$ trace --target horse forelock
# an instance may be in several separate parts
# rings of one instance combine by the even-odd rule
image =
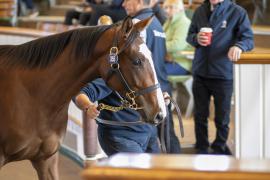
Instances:
[[[73,50],[67,53],[74,54],[74,61],[89,59],[93,52],[96,43],[103,33],[112,26],[97,26],[95,27],[90,27],[77,29],[58,34],[45,37],[41,38],[19,45],[6,45],[0,46],[0,65],[3,66],[22,68],[30,69],[35,68],[44,68],[56,61],[57,57],[63,53],[66,47],[72,43]]]

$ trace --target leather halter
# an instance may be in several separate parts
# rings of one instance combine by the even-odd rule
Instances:
[[[141,109],[137,104],[135,100],[136,97],[149,93],[159,88],[161,84],[155,84],[146,88],[136,91],[132,90],[123,75],[120,69],[120,66],[118,56],[120,54],[132,43],[132,40],[128,41],[127,42],[119,51],[117,45],[118,38],[115,35],[113,43],[111,50],[110,48],[109,61],[111,67],[107,74],[105,81],[106,81],[106,84],[112,76],[114,74],[118,74],[117,75],[121,81],[127,91],[125,95],[127,99],[123,98],[116,90],[115,92],[120,99],[122,104],[120,107],[115,107],[103,104],[103,103],[99,104],[98,109],[100,110],[104,109],[116,112],[125,109],[123,108],[128,108],[136,110]],[[96,119],[99,123],[116,126],[128,126],[141,125],[146,123],[140,118],[138,121],[133,122],[129,122],[121,121],[121,122],[102,119],[100,118],[96,118]],[[180,133],[183,138],[184,136],[184,130],[181,113],[180,109],[175,101],[170,97],[169,97],[171,102],[175,105],[177,112],[177,116],[179,121],[180,129]],[[164,126],[165,128],[165,117],[164,120],[160,121],[157,125],[161,123],[162,123],[161,130],[161,148],[163,152],[166,152],[165,137]],[[169,136],[169,134],[166,135]]]
[[[114,38],[112,48],[111,46],[110,53],[108,59],[108,61],[111,67],[107,74],[105,81],[108,82],[111,77],[115,74],[117,75],[121,82],[124,86],[126,91],[124,99],[117,91],[116,93],[120,99],[122,104],[121,106],[124,108],[128,108],[136,110],[141,109],[143,107],[139,107],[135,100],[138,96],[150,93],[155,90],[159,88],[160,88],[160,84],[155,84],[150,86],[146,88],[135,91],[131,88],[125,78],[120,69],[120,62],[119,64],[120,59],[118,58],[121,53],[127,48],[128,48],[135,38],[127,40],[123,47],[118,50],[118,35],[116,31],[116,34]]]

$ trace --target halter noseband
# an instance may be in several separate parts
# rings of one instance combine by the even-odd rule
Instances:
[[[146,88],[135,91],[131,89],[128,83],[122,73],[120,69],[120,65],[118,56],[133,42],[135,38],[131,38],[127,40],[123,47],[118,50],[118,35],[116,31],[116,35],[114,37],[113,44],[110,50],[109,58],[108,59],[110,66],[111,66],[107,74],[106,79],[106,84],[112,76],[114,74],[116,74],[119,78],[121,82],[124,86],[126,90],[125,98],[123,98],[116,90],[116,93],[121,100],[121,104],[122,109],[124,108],[128,108],[136,110],[141,109],[143,107],[139,107],[135,100],[138,96],[146,94],[151,92],[159,88],[160,88],[160,84],[155,84]],[[103,104],[103,107],[108,106]],[[105,109],[110,110],[114,108],[109,109],[107,108]],[[113,107],[116,108],[118,107]]]

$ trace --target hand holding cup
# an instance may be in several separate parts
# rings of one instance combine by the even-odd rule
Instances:
[[[203,28],[201,28],[199,33],[197,35],[197,39],[198,43],[202,46],[207,46],[211,44],[212,38],[212,34],[213,30],[211,28],[205,27]]]

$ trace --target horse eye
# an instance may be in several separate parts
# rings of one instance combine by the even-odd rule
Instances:
[[[133,65],[139,66],[142,65],[142,61],[139,59],[137,59],[133,61]]]

